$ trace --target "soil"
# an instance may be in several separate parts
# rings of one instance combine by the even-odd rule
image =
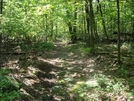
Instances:
[[[12,54],[8,55],[7,54],[3,55],[3,66],[9,68],[11,72],[9,75],[12,76],[17,79],[17,81],[21,83],[20,89],[21,95],[21,99],[20,97],[19,101],[78,101],[77,99],[77,95],[69,89],[71,85],[67,84],[66,85],[66,81],[70,82],[70,84],[74,84],[81,79],[84,80],[88,79],[92,79],[92,76],[96,73],[100,73],[100,74],[105,72],[104,65],[104,64],[107,65],[112,66],[111,61],[112,60],[108,58],[104,58],[103,55],[91,55],[87,57],[83,56],[82,55],[80,50],[79,49],[80,46],[75,44],[71,44],[69,45],[64,42],[59,41],[61,42],[56,42],[54,43],[55,47],[53,50],[49,51],[45,51],[37,53]]]

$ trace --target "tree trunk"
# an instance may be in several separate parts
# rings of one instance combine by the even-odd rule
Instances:
[[[109,37],[108,37],[106,29],[105,22],[103,15],[102,10],[100,3],[100,2],[101,1],[97,0],[100,12],[102,20],[103,30],[104,28],[104,34],[105,34],[108,41],[109,41]]]
[[[99,42],[99,37],[97,29],[97,22],[95,21],[95,17],[92,9],[93,22],[93,27],[95,40],[97,42]]]
[[[86,8],[85,6],[86,14],[87,28],[89,39],[88,37],[87,46],[88,44],[91,48],[91,52],[94,52],[94,39],[93,30],[95,25],[94,22],[96,22],[92,20],[94,20],[93,15],[93,9],[92,4],[92,0],[88,0],[87,2],[86,0]]]
[[[87,40],[87,45],[90,46],[90,41],[89,43],[90,37],[90,28],[89,30],[90,22],[89,12],[90,14],[89,9],[89,4],[87,0],[85,7],[86,16],[87,28],[87,35],[86,42]]]
[[[90,16],[89,14],[90,18],[90,34],[91,32],[90,40],[91,52],[94,52],[94,43],[93,30],[94,23],[93,22],[93,13],[92,0],[89,0],[90,14],[89,12]]]
[[[132,19],[132,32],[134,35],[134,16]],[[131,2],[132,6],[132,15],[134,15],[134,8],[133,10],[134,4],[134,0],[131,0],[132,4]]]
[[[74,22],[71,23],[69,20],[67,23],[68,27],[70,35],[71,35],[71,43],[75,43],[77,40],[76,34],[77,30],[76,21],[77,23],[77,8],[76,6],[74,13],[74,17],[73,15]],[[66,12],[69,17],[71,15],[69,11]],[[75,1],[75,3],[76,3],[76,2]]]
[[[74,17],[74,21],[73,30],[73,34],[72,38],[74,43],[75,43],[77,39],[76,35],[77,31],[77,7],[75,8]],[[75,3],[76,3],[76,2],[75,1]]]
[[[69,22],[67,23],[69,31],[69,32],[71,36],[71,41],[73,42],[74,41],[73,38],[73,28],[71,22]]]
[[[3,8],[3,0],[0,0],[0,14],[2,14]],[[0,33],[0,49],[1,49],[2,41],[2,33]],[[1,25],[1,20],[0,23]],[[1,51],[1,50],[0,50],[0,51]]]
[[[117,0],[117,9],[118,17],[118,21],[117,19],[118,23],[117,22],[118,26],[118,64],[121,65],[120,54],[120,43],[121,45],[120,38],[120,13],[119,0]]]
[[[3,6],[3,0],[0,0],[0,14],[2,14]]]

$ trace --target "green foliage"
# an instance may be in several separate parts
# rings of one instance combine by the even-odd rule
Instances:
[[[125,85],[123,84],[125,83],[124,79],[114,78],[110,78],[102,74],[103,75],[100,75],[96,74],[93,81],[91,78],[91,80],[85,81],[79,81],[75,83],[71,90],[71,91],[75,92],[76,96],[77,94],[78,101],[97,101],[96,97],[97,99],[99,97],[103,98],[103,97],[107,99],[108,99],[112,99],[110,100],[113,101],[115,100],[112,97],[112,95],[111,98],[110,97],[110,96],[107,96],[108,93],[118,96],[119,94],[119,97],[122,92],[123,92],[127,93],[126,94],[128,97],[128,99],[133,96],[134,92],[133,94],[133,89],[131,92],[126,92],[127,91],[128,91],[128,87]]]
[[[19,91],[11,91],[9,92],[3,92],[5,93],[0,92],[0,101],[12,101],[17,98],[19,97]]]
[[[37,50],[50,50],[54,48],[54,45],[51,43],[35,43],[33,46],[34,49]]]
[[[15,81],[16,80],[12,78],[8,76],[7,77],[8,71],[8,70],[4,68],[5,69],[1,69],[0,72],[0,90],[1,88],[0,93],[0,101],[13,101],[11,100],[15,99],[19,97],[19,84]]]
[[[121,78],[126,78],[128,74],[128,71],[125,65],[122,65],[121,68],[120,67],[117,71],[118,76],[123,77]]]
[[[134,43],[131,43],[131,47],[134,48]]]
[[[82,54],[82,56],[85,56],[90,54],[91,52],[91,48],[89,47],[85,47],[87,48],[83,47],[81,48]]]
[[[97,79],[99,80],[97,81],[99,85],[101,88],[105,88],[107,86],[106,81],[104,78],[99,78],[101,79]]]
[[[31,46],[30,48],[28,45],[23,44],[20,46],[23,51],[27,51],[30,50]]]
[[[8,69],[4,68],[0,70],[0,76],[7,75],[8,73]]]
[[[26,45],[22,44],[21,47],[21,49],[24,51],[34,50],[37,51],[48,50],[52,50],[54,48],[54,44],[52,43],[33,43],[35,44],[28,46],[30,45]]]

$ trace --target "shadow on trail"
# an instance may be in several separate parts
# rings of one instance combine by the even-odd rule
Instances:
[[[45,62],[41,60],[35,60],[31,66],[27,68],[25,75],[27,76],[23,77],[22,90],[21,88],[22,94],[23,95],[20,101],[32,101],[30,100],[37,101],[60,101],[61,99],[61,98],[57,98],[59,97],[54,92],[52,88],[56,86],[57,84],[58,86],[58,80],[57,75],[56,77],[57,72],[61,70],[60,68],[51,64],[47,62]],[[27,97],[24,95],[28,95]],[[63,100],[64,98],[64,97],[62,98]],[[63,90],[62,92],[64,92]]]
[[[109,55],[91,55],[87,57],[83,57],[80,50],[79,49],[82,45],[78,44],[68,45],[58,42],[55,45],[55,46],[54,50],[48,52],[44,52],[39,55],[35,54],[15,55],[11,57],[13,58],[9,60],[7,64],[12,73],[9,75],[13,75],[21,84],[20,90],[21,94],[19,101],[85,101],[90,100],[94,101],[98,98],[101,101],[106,101],[106,100],[102,100],[104,96],[105,98],[106,99],[112,99],[113,96],[106,95],[106,92],[102,98],[102,96],[104,91],[97,91],[96,87],[97,88],[99,88],[98,82],[97,79],[101,79],[94,76],[98,75],[102,75],[102,74],[109,78],[108,80],[111,79],[119,78],[117,71],[117,67],[115,70],[113,67],[113,58],[109,57]],[[133,87],[128,79],[124,77],[122,77],[125,81],[129,83],[128,86],[132,89]],[[81,94],[84,94],[81,98]],[[118,73],[122,73],[122,70],[121,72]]]

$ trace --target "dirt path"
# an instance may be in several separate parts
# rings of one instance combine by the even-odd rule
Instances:
[[[90,58],[86,58],[82,56],[80,49],[80,48],[82,44],[77,45],[75,44],[67,45],[66,43],[62,42],[57,42],[56,41],[54,50],[52,50],[48,52],[44,52],[37,54],[29,54],[13,56],[7,64],[7,65],[10,69],[12,72],[10,75],[15,77],[18,81],[22,83],[20,90],[21,92],[21,99],[18,101],[79,101],[78,97],[77,96],[73,90],[74,89],[74,85],[77,85],[77,83],[82,81],[86,81],[88,82],[89,80],[94,82],[94,74],[102,71],[98,71],[97,66],[95,62],[97,58],[95,57],[97,56],[90,56]]]
[[[70,94],[70,90],[69,90],[75,83],[81,79],[85,79],[90,78],[90,76],[94,71],[94,64],[95,66],[94,60],[93,58],[87,59],[81,56],[80,50],[78,50],[79,46],[75,45],[66,45],[66,43],[62,42],[59,42],[55,43],[55,49],[51,51],[41,53],[40,56],[32,55],[34,54],[25,57],[17,56],[18,60],[16,58],[14,62],[19,62],[19,66],[17,68],[15,66],[12,68],[16,68],[16,70],[15,69],[13,70],[14,74],[15,77],[20,81],[22,81],[22,86],[20,90],[22,94],[22,97],[20,101],[68,101],[77,101],[74,94]],[[14,63],[13,63],[13,59],[11,64],[16,64]]]

